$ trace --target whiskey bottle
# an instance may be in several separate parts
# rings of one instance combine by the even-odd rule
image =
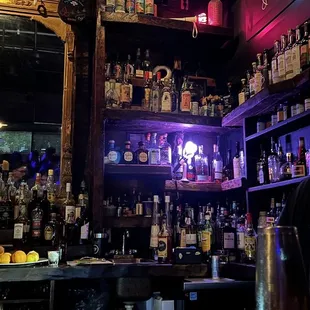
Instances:
[[[212,170],[213,171],[212,174],[213,180],[218,183],[221,183],[223,178],[223,162],[222,158],[218,149],[218,145],[214,143],[213,147],[213,151]]]
[[[131,90],[130,91],[130,86],[126,77],[126,75],[124,75],[122,82],[120,86],[120,106],[124,109],[129,109],[131,105],[131,98],[130,94]]]
[[[203,145],[199,145],[198,150],[198,154],[195,155],[195,161],[196,177],[196,181],[209,181],[211,180],[209,170],[209,161],[208,156],[203,153]]]
[[[44,244],[48,246],[53,246],[55,245],[56,231],[56,213],[52,213],[51,212],[49,221],[45,224],[44,229]]]
[[[252,62],[252,72],[249,80],[250,96],[251,97],[253,97],[256,93],[256,86],[255,79],[256,81],[255,77],[257,72],[256,73],[257,69],[257,65],[256,62]]]
[[[144,95],[142,107],[143,110],[151,110],[150,102],[151,100],[151,81],[150,77],[153,77],[149,75],[149,72],[145,72],[145,78]]]
[[[297,26],[296,29],[296,41],[293,46],[292,49],[292,55],[293,71],[293,76],[300,74],[301,70],[300,57],[300,53],[301,39],[302,41],[301,34],[301,30],[299,26]]]
[[[280,81],[281,81],[285,80],[286,74],[285,75],[286,70],[285,57],[285,52],[287,45],[287,36],[283,34],[282,36],[281,34],[281,43],[280,50],[278,54],[277,60],[278,64],[279,80]]]
[[[193,221],[191,209],[186,206],[185,205],[185,209],[187,209],[185,219],[185,224],[186,230],[185,228],[186,234],[185,238],[186,242],[186,246],[188,247],[195,246],[197,245],[197,236],[195,228]]]
[[[167,141],[167,134],[163,134],[165,135],[160,136],[159,144],[160,154],[160,161],[161,165],[171,165],[172,161],[172,153],[171,146]]]
[[[245,239],[244,241],[245,245],[245,253],[246,263],[255,263],[256,255],[256,234],[254,230],[252,221],[252,217],[251,213],[247,213],[246,217],[247,221],[246,220]]]
[[[274,40],[274,55],[272,59],[271,65],[272,75],[272,84],[275,84],[279,82],[279,74],[278,59],[278,55],[280,51],[280,41],[276,40],[275,42]]]
[[[300,137],[299,140],[298,155],[296,160],[293,165],[292,174],[292,176],[293,178],[302,177],[306,175],[306,161],[305,156],[306,152],[305,145],[304,137]]]
[[[43,213],[44,215],[42,208],[40,207],[40,203],[37,199],[35,208],[32,210],[31,215],[31,233],[32,243],[35,244],[40,244],[42,239],[43,233],[43,227],[44,229],[43,222]]]
[[[152,66],[150,58],[150,52],[148,48],[145,52],[145,58],[142,64],[143,70],[145,75],[146,72],[148,72],[148,76],[151,77],[152,77]]]
[[[236,179],[241,177],[240,160],[240,143],[238,142],[236,142],[236,151],[235,155],[233,159],[233,177]]]
[[[279,181],[279,160],[278,155],[276,150],[276,146],[274,141],[272,137],[271,142],[271,152],[269,156],[268,157],[268,166],[269,176],[269,180],[271,183]]]
[[[294,68],[292,56],[292,50],[295,43],[295,32],[293,29],[289,29],[291,30],[288,30],[288,41],[289,39],[288,45],[285,50],[285,62],[286,70],[285,68],[286,74],[286,79],[290,79],[294,77]]]
[[[210,212],[206,212],[205,217],[205,222],[202,228],[201,233],[201,249],[204,257],[203,258],[204,262],[208,262],[210,258],[213,240],[212,240],[214,236],[213,235],[213,229],[211,223],[211,216]]]
[[[188,84],[187,79],[185,76],[183,79],[183,83],[181,93],[180,111],[183,112],[189,113],[191,110],[191,93],[188,87]]]
[[[309,25],[308,22],[305,22],[303,28],[304,26],[304,35],[300,45],[300,59],[301,69],[302,71],[308,68],[309,66],[309,43],[308,45],[309,37],[308,39],[309,33],[308,29]]]
[[[137,163],[138,164],[142,164],[147,165],[149,162],[148,154],[148,150],[146,150],[143,142],[141,140],[138,144],[139,148],[136,151],[135,155]]]
[[[144,72],[142,62],[140,58],[141,57],[141,53],[140,48],[137,49],[135,65],[134,67],[135,69],[135,77],[138,78],[144,78]],[[137,0],[136,4],[137,6],[137,2],[138,2]]]
[[[149,148],[148,147],[149,153],[149,164],[152,165],[160,165],[160,150],[158,146],[157,145],[156,139],[157,137],[157,133],[152,133],[151,136],[151,142]]]
[[[161,112],[171,112],[172,108],[172,101],[171,92],[171,88],[169,84],[169,80],[167,79],[164,80],[164,85],[162,90],[161,99]]]
[[[150,239],[150,248],[152,251],[152,257],[155,261],[158,260],[158,244],[159,224],[158,220],[159,204],[159,197],[156,195],[154,195],[153,200],[152,220],[151,232]]]
[[[160,88],[161,73],[157,71],[156,76],[154,74],[154,79],[152,88],[151,93],[151,109],[149,109],[153,112],[158,112],[160,111],[161,95],[161,86]]]
[[[55,201],[55,190],[54,175],[54,171],[51,169],[49,169],[48,171],[47,184],[46,182],[47,197],[50,203],[54,203]]]
[[[286,152],[286,161],[280,168],[280,181],[288,180],[292,178],[292,154],[288,152],[287,154]]]
[[[245,79],[241,79],[242,86],[241,89],[240,93],[238,95],[238,99],[239,105],[243,104],[248,98],[247,97],[248,92],[247,89],[247,80]]]
[[[66,223],[67,224],[71,225],[75,223],[75,213],[76,215],[75,206],[75,202],[73,198],[71,196],[71,183],[66,183],[66,199],[63,204],[62,208],[63,208],[64,219]]]
[[[121,156],[119,151],[115,149],[115,141],[110,139],[108,148],[108,152],[107,156],[110,163],[114,164],[118,164],[120,162]]]
[[[131,142],[129,141],[125,141],[125,150],[123,151],[122,158],[122,163],[125,164],[133,164],[135,162],[134,159],[134,153],[131,149]]]

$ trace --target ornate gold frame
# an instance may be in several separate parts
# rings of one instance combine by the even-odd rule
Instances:
[[[72,149],[74,121],[73,116],[74,108],[75,86],[75,65],[74,61],[75,55],[75,35],[71,26],[63,22],[59,17],[57,12],[58,4],[58,0],[0,0],[0,14],[5,14],[19,16],[25,16],[42,24],[47,28],[53,31],[64,43],[64,75],[63,96],[62,119],[61,147],[60,176],[61,192],[60,194],[63,198],[65,194],[65,184],[68,182],[72,183]],[[44,4],[47,13],[44,16],[39,13],[38,8],[40,4]]]

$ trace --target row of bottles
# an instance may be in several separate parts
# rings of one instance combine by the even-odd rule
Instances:
[[[266,48],[263,53],[257,54],[257,61],[252,63],[252,69],[247,71],[246,77],[241,80],[242,85],[238,100],[240,106],[248,99],[269,85],[277,83],[294,77],[309,67],[310,63],[309,24],[307,21],[303,26],[297,26],[296,29],[289,29],[286,36],[286,34],[281,35],[281,40],[275,40],[273,54],[271,61],[270,62],[269,52]]]
[[[132,14],[136,13],[137,14],[141,14],[154,15],[154,12],[156,5],[154,5],[154,0],[106,0],[105,5],[103,9],[107,12],[127,13]]]
[[[310,150],[307,151],[305,147],[305,141],[304,137],[299,137],[299,144],[297,154],[295,157],[292,152],[291,139],[290,135],[286,135],[286,153],[284,153],[281,143],[274,138],[271,139],[271,149],[268,158],[266,150],[265,151],[261,145],[261,152],[259,160],[257,162],[257,184],[266,184],[305,176],[310,174]]]

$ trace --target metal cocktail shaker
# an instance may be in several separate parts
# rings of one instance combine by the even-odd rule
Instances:
[[[258,231],[257,259],[256,270],[256,310],[308,310],[308,286],[297,231],[296,227],[286,226],[277,226],[279,227],[259,228]]]

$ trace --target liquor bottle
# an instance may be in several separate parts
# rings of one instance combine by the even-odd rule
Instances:
[[[231,157],[231,151],[230,148],[227,152],[227,155],[226,164],[223,169],[223,180],[225,181],[233,179],[233,163]]]
[[[171,92],[171,88],[169,84],[169,80],[167,79],[164,80],[164,85],[162,90],[161,99],[161,112],[171,112],[172,110],[172,101]]]
[[[257,70],[257,66],[256,62],[252,62],[252,72],[249,80],[250,96],[251,97],[253,97],[256,93],[256,89],[255,76],[257,72],[256,72]]]
[[[42,226],[42,231],[46,222],[47,223],[49,219],[50,207],[50,203],[48,199],[48,194],[46,189],[44,189],[43,192],[43,196],[41,201],[39,201],[40,207],[40,208],[43,212],[43,216],[42,221],[43,221]]]
[[[177,90],[176,84],[174,78],[173,78],[171,82],[171,112],[176,113],[180,112],[179,111],[179,94]]]
[[[166,263],[170,261],[171,260],[172,248],[172,235],[170,217],[170,196],[165,196],[165,212],[162,218],[162,226],[160,231],[158,235],[158,262],[161,263]]]
[[[295,43],[296,38],[295,36],[295,32],[293,29],[289,29],[291,30],[288,30],[288,45],[285,50],[285,62],[286,70],[285,68],[286,74],[286,79],[290,79],[294,77],[294,68],[292,56],[293,52],[292,50]]]
[[[204,257],[203,258],[204,262],[208,262],[210,259],[213,241],[214,236],[213,232],[213,228],[211,224],[211,216],[210,212],[206,212],[205,217],[205,222],[202,228],[201,233],[201,249]]]
[[[276,227],[277,223],[282,211],[282,206],[280,202],[278,202],[276,203],[275,216],[276,216],[275,219],[275,225]]]
[[[187,247],[196,246],[197,244],[197,236],[195,227],[193,219],[191,210],[185,206],[185,208],[187,208],[185,220],[186,232],[186,245]]]
[[[42,208],[40,207],[40,203],[37,199],[35,208],[32,211],[30,215],[31,215],[31,233],[32,243],[35,244],[40,244],[43,236],[43,227],[44,229],[43,218],[44,214]]]
[[[157,144],[156,137],[157,139],[157,133],[152,133],[151,138],[151,142],[149,147],[148,148],[149,152],[148,157],[149,155],[149,164],[152,165],[160,165],[160,150]]]
[[[237,221],[236,233],[237,241],[238,259],[241,261],[245,260],[244,259],[245,253],[245,218],[243,214],[239,214]]]
[[[271,197],[270,208],[269,212],[267,212],[266,225],[266,227],[273,227],[274,225],[276,215],[275,214],[275,200],[276,199],[272,198]]]
[[[121,159],[121,155],[119,151],[115,149],[115,141],[113,140],[109,140],[108,152],[107,156],[110,163],[117,164],[119,163]]]
[[[18,249],[19,248],[28,241],[30,227],[28,218],[27,205],[24,198],[25,189],[24,185],[21,185],[19,189],[19,215],[16,219],[14,225],[13,241],[14,247]]]
[[[284,120],[284,115],[283,106],[284,105],[280,104],[277,110],[277,123],[278,123]]]
[[[278,155],[276,149],[276,145],[273,138],[271,140],[271,152],[269,156],[268,157],[268,164],[269,180],[271,183],[279,181],[279,160]]]
[[[38,194],[38,198],[42,198],[43,194],[43,189],[41,185],[41,175],[40,173],[36,173],[36,177],[34,186],[31,188],[31,192],[32,191],[36,190]]]
[[[282,36],[281,34],[281,43],[280,50],[278,53],[277,60],[278,64],[279,80],[280,81],[286,80],[285,79],[286,75],[285,72],[286,68],[285,59],[285,50],[287,46],[287,36],[283,34]]]
[[[134,153],[131,149],[131,142],[129,141],[125,141],[125,148],[122,155],[122,160],[120,161],[124,164],[131,164],[135,163]]]
[[[222,231],[223,239],[222,248],[224,252],[227,256],[228,257],[228,261],[231,262],[236,260],[236,246],[237,242],[236,237],[236,228],[232,227],[230,221],[227,219],[228,215],[228,210],[224,209],[224,226],[222,229],[223,233]]]
[[[195,168],[192,157],[188,159],[187,163],[186,176],[188,181],[193,182],[196,180],[196,175]]]
[[[172,156],[173,156],[173,165],[175,169],[177,169],[174,173],[174,179],[179,180],[181,180],[183,176],[183,169],[184,165],[182,164],[180,164],[182,160],[183,156],[183,152],[184,134],[182,133],[176,133],[174,141],[174,148]],[[179,167],[178,169],[176,168]]]
[[[177,93],[178,92],[182,91],[181,90],[183,80],[183,76],[181,60],[179,57],[175,57],[174,62],[173,70],[172,75],[172,80],[174,81]]]
[[[267,184],[269,181],[269,176],[268,165],[266,155],[265,149],[264,151],[261,145],[261,154],[259,159],[257,163],[257,178],[258,184],[262,185],[263,184]]]
[[[209,170],[209,160],[208,156],[203,153],[203,145],[199,145],[198,148],[198,154],[195,155],[195,161],[196,177],[196,181],[209,181],[211,180]]]
[[[119,108],[119,97],[116,91],[115,86],[115,82],[111,82],[110,85],[110,89],[107,91],[106,96],[106,108]]]
[[[146,72],[145,73],[145,79],[144,92],[144,96],[143,100],[142,109],[146,110],[150,110],[151,108],[150,104],[151,100],[151,79],[152,75],[150,76],[148,71]]]
[[[127,80],[129,81],[133,77],[135,72],[134,71],[134,67],[131,59],[131,55],[129,54],[128,54],[126,63],[124,65],[124,74]],[[150,77],[152,77],[151,75]]]
[[[51,212],[49,221],[45,224],[44,229],[44,244],[48,246],[53,246],[55,245],[56,231],[56,213],[52,213]]]
[[[240,143],[238,142],[236,142],[236,151],[235,155],[233,159],[233,175],[235,179],[241,177],[240,168],[240,154],[239,156],[240,150]]]
[[[263,67],[262,71],[264,80],[263,87],[264,88],[265,88],[272,83],[272,78],[270,66],[269,59],[269,53],[268,49],[265,49],[263,53]]]
[[[299,26],[297,26],[296,29],[296,41],[293,46],[292,49],[292,54],[293,72],[294,70],[293,76],[300,74],[301,70],[300,57],[300,53],[301,39],[302,41],[301,34],[301,30]]]
[[[292,178],[292,155],[289,151],[287,154],[286,152],[286,161],[280,168],[280,181],[288,180]]]
[[[54,171],[51,169],[48,170],[47,184],[46,182],[47,197],[50,203],[55,201],[55,190],[54,175]]]
[[[271,65],[272,69],[272,84],[275,84],[279,82],[279,74],[278,59],[278,55],[280,51],[280,41],[276,40],[275,42],[274,40],[274,55],[272,59]]]
[[[145,75],[146,72],[148,72],[148,76],[151,77],[152,77],[152,68],[153,70],[150,58],[150,52],[148,48],[145,52],[145,58],[142,64],[142,67]]]
[[[74,200],[71,196],[71,183],[66,183],[66,199],[63,203],[62,208],[63,217],[67,225],[68,224],[74,224],[75,222],[75,209],[76,209]]]
[[[304,137],[300,137],[299,140],[298,155],[296,160],[293,165],[292,172],[292,176],[293,178],[302,177],[306,175],[306,160],[305,156],[306,152],[305,145]]]
[[[305,22],[303,28],[304,26],[304,34],[303,38],[301,42],[300,49],[300,59],[301,69],[302,71],[309,67],[309,43],[308,45],[309,37],[308,39],[309,33],[308,29],[309,25],[308,22]]]
[[[263,89],[264,78],[263,75],[263,70],[262,53],[259,53],[255,56],[257,56],[257,59],[256,72],[254,76],[255,82],[255,93],[257,93]]]
[[[238,99],[239,105],[243,104],[248,98],[247,96],[248,96],[247,84],[247,80],[243,78],[242,80],[241,78],[241,82],[242,84],[240,93],[238,95]]]
[[[157,71],[156,76],[154,74],[154,79],[151,92],[151,109],[149,109],[153,112],[158,112],[160,111],[161,95],[161,89],[160,85],[161,73]]]
[[[159,144],[160,154],[160,161],[161,165],[171,165],[172,161],[172,153],[171,146],[167,141],[167,134],[163,134],[165,135],[160,136]]]
[[[254,230],[252,221],[252,217],[251,213],[247,213],[246,217],[247,219],[246,223],[245,238],[245,253],[246,263],[255,263],[256,255],[256,234]]]
[[[136,150],[135,155],[136,160],[137,164],[142,164],[147,165],[149,161],[148,156],[148,150],[145,149],[145,146],[143,142],[141,140],[138,144],[139,148]]]
[[[223,178],[223,161],[219,151],[218,146],[219,145],[215,144],[213,146],[213,151],[212,170],[212,174],[214,182],[221,183]]]
[[[154,0],[145,0],[145,14],[150,15],[154,15]]]
[[[28,213],[31,219],[32,210],[33,211],[36,207],[37,203],[39,200],[38,196],[38,192],[35,188],[33,191],[32,189],[32,195],[31,199],[28,204]],[[25,188],[24,191],[24,198],[26,201],[25,196]]]
[[[185,77],[184,76],[183,81],[182,87],[181,94],[180,111],[183,112],[189,113],[191,110],[191,94],[189,89],[188,86],[187,78]]]
[[[150,247],[152,251],[152,257],[156,262],[158,258],[157,254],[158,256],[157,250],[158,252],[158,244],[159,224],[158,220],[159,204],[159,197],[156,195],[154,195],[153,200],[152,220],[151,232],[150,239]]]
[[[144,72],[141,59],[140,60],[141,54],[140,48],[137,49],[135,65],[134,67],[135,69],[135,77],[138,78],[144,78]],[[138,3],[138,1],[137,0],[136,3],[136,7]]]
[[[131,97],[130,95],[131,91],[130,86],[126,77],[126,75],[124,75],[122,82],[120,86],[120,104],[123,109],[129,109],[131,105]]]

